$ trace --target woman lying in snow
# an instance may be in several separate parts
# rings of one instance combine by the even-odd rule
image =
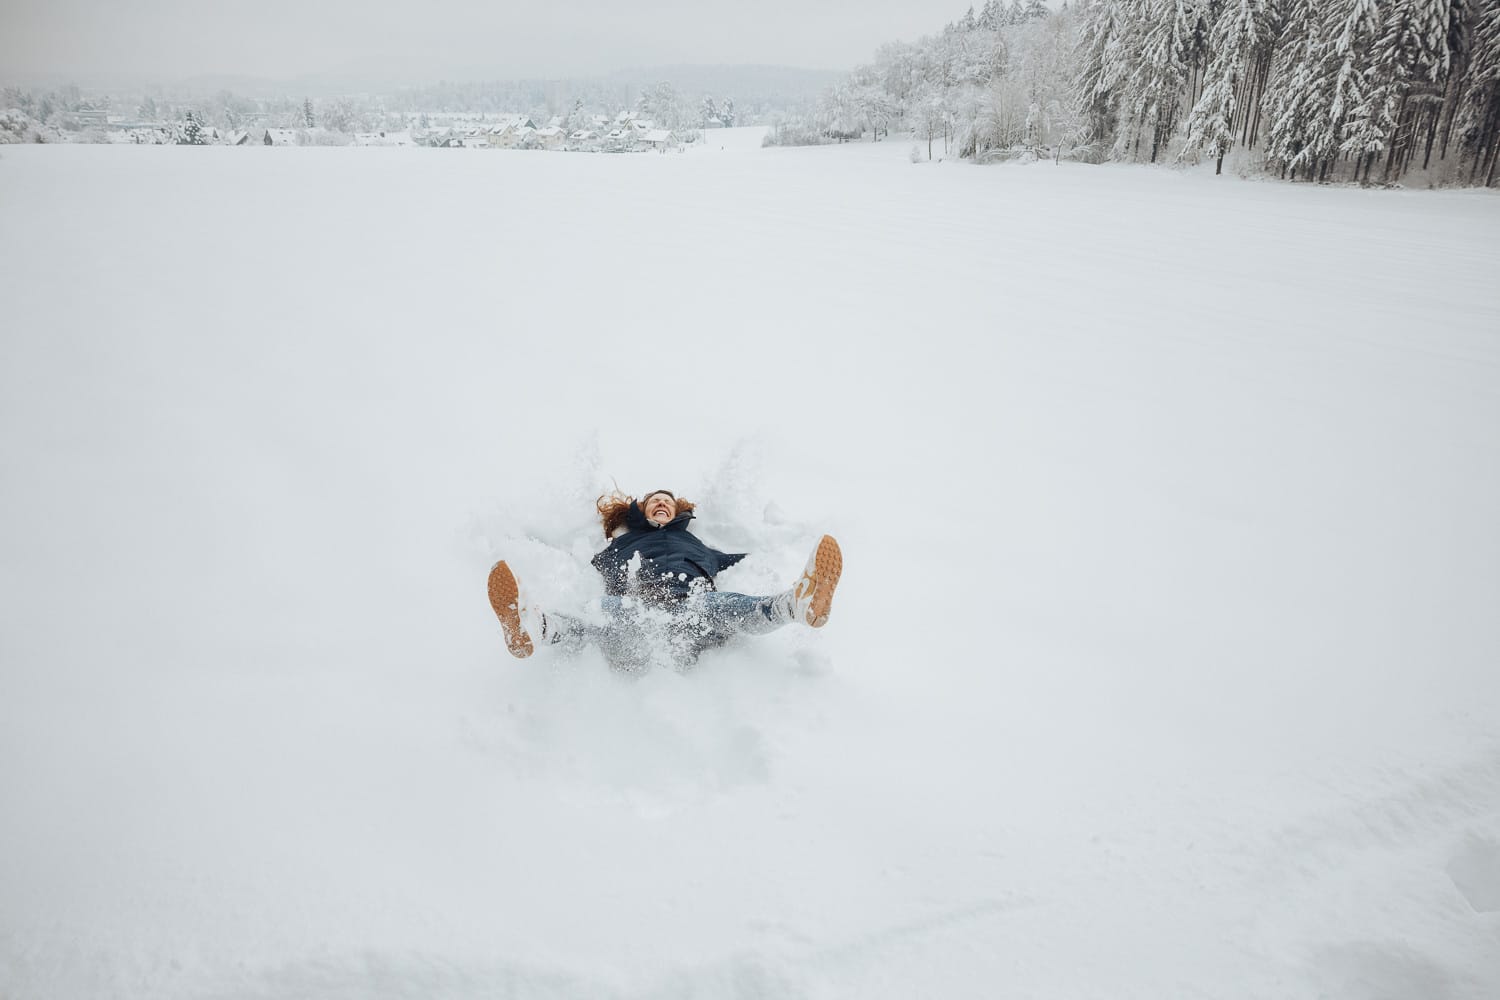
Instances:
[[[606,594],[599,602],[597,622],[523,606],[516,578],[504,560],[494,564],[488,579],[489,600],[502,626],[509,651],[516,657],[531,656],[534,646],[528,623],[543,643],[575,650],[589,643],[598,646],[617,669],[642,669],[663,653],[677,666],[691,665],[702,650],[721,645],[736,633],[764,634],[797,620],[815,628],[825,625],[842,567],[840,547],[831,536],[823,536],[797,582],[789,590],[768,597],[716,591],[715,575],[743,559],[745,554],[726,554],[710,547],[687,530],[694,504],[665,490],[655,490],[639,502],[620,495],[601,496],[597,505],[608,546],[591,560],[604,579]]]

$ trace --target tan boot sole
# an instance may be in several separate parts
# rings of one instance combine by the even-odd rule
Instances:
[[[813,597],[807,613],[809,626],[816,628],[824,626],[829,619],[831,604],[842,570],[842,556],[840,547],[832,536],[824,535],[820,541],[814,557],[813,588]]]
[[[490,604],[501,624],[509,652],[517,658],[529,657],[533,651],[533,644],[521,621],[518,585],[514,574],[503,560],[493,566],[488,579],[488,592]]]

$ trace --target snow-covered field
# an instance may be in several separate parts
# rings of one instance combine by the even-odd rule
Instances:
[[[1162,169],[909,163],[903,142],[762,151],[736,134],[718,151],[627,157],[365,149],[5,148],[0,162],[0,998],[1041,997],[1494,998],[1500,991],[1500,206],[1493,192],[1380,192],[1252,182]],[[534,600],[565,609],[594,594],[592,499],[615,482],[632,492],[667,486],[699,502],[703,537],[754,556],[719,582],[752,593],[785,587],[823,530],[844,543],[846,579],[827,629],[789,631],[705,655],[696,672],[621,678],[594,657],[509,659],[483,593],[490,562],[510,558]]]

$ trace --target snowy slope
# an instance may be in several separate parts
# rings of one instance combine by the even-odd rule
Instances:
[[[1364,192],[1125,168],[911,165],[901,143],[760,151],[748,142],[685,154],[619,157],[365,149],[12,148],[0,158],[0,471],[0,997],[58,997],[1485,997],[1500,986],[1500,287],[1500,202],[1485,192]],[[698,501],[704,538],[754,555],[720,583],[755,593],[785,586],[823,530],[844,543],[847,578],[828,629],[779,634],[705,656],[695,673],[613,677],[595,657],[508,659],[482,593],[489,564],[510,558],[534,599],[564,609],[593,595],[591,499],[614,482],[633,492],[666,485]]]

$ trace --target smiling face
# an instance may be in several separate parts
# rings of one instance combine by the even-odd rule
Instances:
[[[669,493],[659,491],[647,496],[640,504],[641,509],[648,520],[659,525],[664,525],[672,521],[677,516],[677,504],[674,497]]]

